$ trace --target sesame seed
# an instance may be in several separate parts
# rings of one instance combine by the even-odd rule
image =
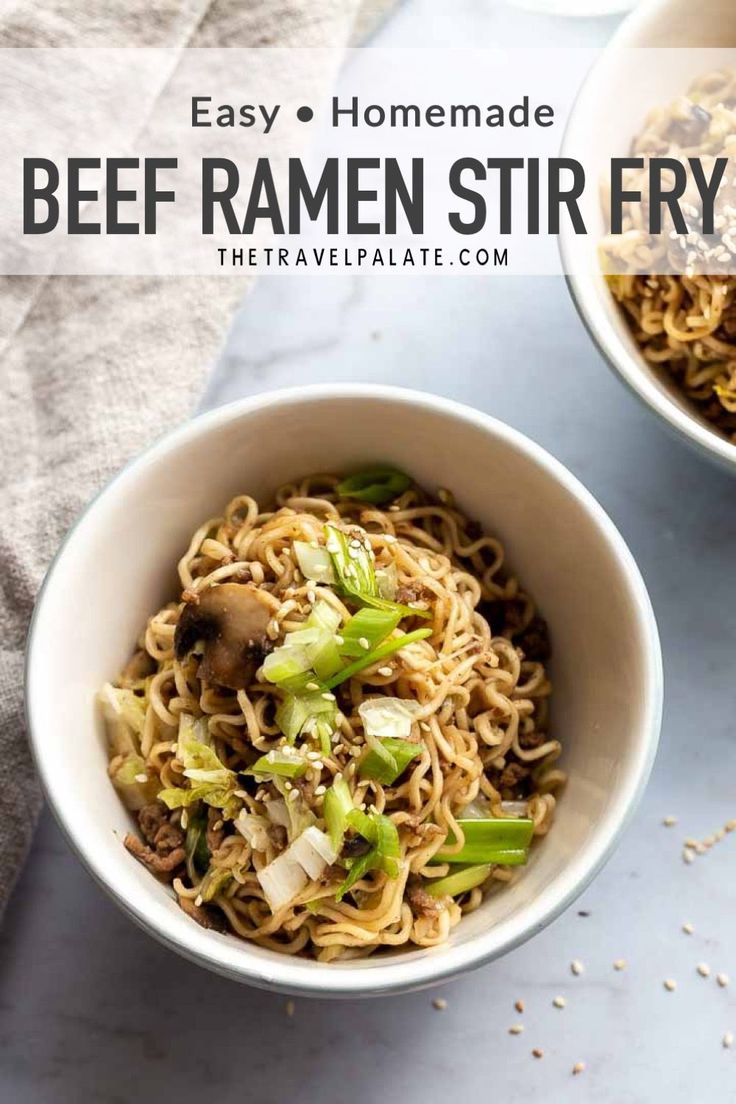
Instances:
[[[203,903],[203,899],[201,895],[199,894],[198,894],[195,899],[195,903],[194,901],[196,907],[200,907]]]
[[[613,961],[613,966],[614,970],[618,971],[622,971],[626,968],[627,964],[626,959],[618,959]]]
[[[318,760],[320,757],[320,753],[313,751],[309,751],[306,755],[307,759],[313,762]]]
[[[319,684],[313,681],[306,684],[306,689],[310,691],[315,691],[319,690]]]
[[[537,1059],[542,1059],[544,1052],[539,1048],[534,1048],[531,1053]]]
[[[677,818],[672,815],[668,815],[663,818],[662,824],[667,827],[671,827],[677,824]]]
[[[443,998],[434,998],[432,1002],[433,1006],[436,1010],[442,1011],[447,1008],[447,1001]]]
[[[335,634],[334,638],[335,642],[338,646],[342,646],[344,643],[344,637],[338,634]]]
[[[290,1018],[293,1017],[295,1010],[295,1002],[292,1000],[287,1000],[285,1007],[286,1016]]]
[[[383,677],[390,677],[393,673],[393,669],[389,666],[384,666],[379,668],[377,673]]]
[[[720,973],[716,975],[716,979],[717,983],[720,987],[725,988],[729,983],[729,976],[724,973]]]
[[[180,820],[180,824],[182,829],[186,830],[188,825],[188,812],[186,809],[182,809]]]
[[[663,983],[666,990],[670,992],[675,991],[677,986],[675,980],[671,979],[666,979]]]
[[[687,848],[683,850],[682,856],[683,860],[686,864],[690,864],[694,861],[695,855],[693,851]]]
[[[570,967],[572,974],[576,976],[580,976],[584,971],[584,967],[582,962],[576,959],[571,962]]]
[[[693,934],[694,930],[693,923],[687,922],[682,925],[682,931],[686,934]]]
[[[553,1004],[555,1008],[562,1009],[566,1006],[566,999],[562,996],[556,996],[553,1000]]]
[[[698,973],[701,977],[706,978],[710,976],[710,967],[705,963],[699,963],[696,968]]]
[[[584,1071],[586,1067],[585,1062],[579,1061],[572,1067],[572,1074],[576,1076],[580,1074]]]
[[[326,793],[326,785],[321,784],[316,787],[314,793],[315,797],[321,796]]]
[[[137,783],[143,784],[147,782],[148,778],[147,773],[140,773],[134,776]]]
[[[288,800],[293,801],[297,800],[299,796],[299,790],[293,788],[288,794]]]
[[[727,1031],[724,1035],[722,1039],[722,1046],[727,1049],[732,1047],[734,1040],[734,1036],[731,1031]]]
[[[508,1030],[508,1033],[512,1035],[520,1035],[524,1030],[524,1025],[520,1023],[512,1025]]]
[[[366,651],[370,649],[370,643],[367,638],[361,637],[358,642],[361,647]]]
[[[324,692],[321,696],[324,700],[331,701],[335,700],[335,696],[330,692]]]
[[[525,1008],[524,1000],[518,999],[514,1005],[515,1008],[520,1014],[524,1012]]]

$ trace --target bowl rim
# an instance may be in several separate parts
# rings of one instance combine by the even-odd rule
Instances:
[[[47,801],[65,837],[92,877],[131,919],[166,946],[199,965],[236,980],[273,991],[308,996],[353,997],[404,992],[439,983],[487,963],[517,947],[554,920],[579,896],[610,856],[643,794],[656,755],[662,714],[663,668],[656,620],[642,576],[623,538],[596,499],[571,472],[533,440],[492,416],[455,401],[429,393],[391,386],[357,382],[313,385],[274,390],[233,402],[197,416],[164,435],[121,469],[88,504],[69,529],[46,574],[36,602],[28,635],[25,665],[25,704],[30,747]],[[76,835],[65,814],[65,799],[46,772],[43,753],[44,735],[36,723],[35,703],[42,688],[36,686],[35,669],[46,600],[59,567],[74,550],[75,541],[94,525],[98,504],[113,500],[125,484],[136,480],[164,456],[231,423],[275,405],[295,406],[334,399],[351,401],[372,400],[402,404],[449,417],[493,435],[505,445],[520,452],[571,495],[583,509],[621,567],[642,647],[642,724],[631,766],[620,784],[618,796],[588,844],[542,894],[527,905],[522,919],[509,918],[463,945],[445,948],[441,960],[428,953],[420,957],[407,953],[364,970],[283,956],[249,962],[242,952],[249,944],[216,938],[195,924],[184,942],[163,919],[160,923],[148,916],[147,896],[138,901],[126,899],[109,877],[95,854],[95,845]]]
[[[593,343],[617,378],[649,409],[661,419],[665,427],[704,456],[736,475],[736,445],[700,419],[695,412],[687,413],[662,389],[656,385],[646,366],[643,357],[627,348],[622,335],[604,313],[597,291],[603,278],[600,272],[572,264],[573,254],[581,256],[587,241],[579,242],[567,226],[560,235],[558,243],[563,262],[566,283],[576,310]],[[562,150],[569,149],[570,137],[579,127],[579,119],[591,96],[595,97],[596,81],[617,50],[636,47],[667,10],[670,0],[650,0],[631,11],[621,23],[591,66],[576,95],[562,140]],[[576,148],[582,148],[578,136]]]

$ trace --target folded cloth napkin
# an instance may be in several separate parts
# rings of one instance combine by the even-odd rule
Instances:
[[[23,653],[30,614],[41,578],[65,531],[89,498],[129,458],[192,411],[246,284],[241,277],[88,277],[54,276],[0,278],[0,595],[0,916],[28,849],[42,800],[26,740],[22,695]],[[18,0],[0,12],[0,47],[97,46],[210,46],[346,46],[373,28],[393,0],[117,0],[113,4],[96,0]]]

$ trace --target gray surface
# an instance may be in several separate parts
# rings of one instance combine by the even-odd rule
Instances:
[[[428,993],[364,1003],[298,1002],[293,1020],[286,1017],[284,999],[239,987],[181,961],[131,925],[92,883],[46,818],[0,938],[0,1099],[20,1102],[156,1099],[281,1102],[405,1100],[595,1101],[599,1104],[727,1102],[736,1099],[736,1051],[721,1048],[722,1033],[736,1029],[735,833],[689,867],[680,860],[682,838],[706,835],[736,813],[733,675],[736,634],[733,577],[736,483],[670,438],[609,374],[581,328],[562,281],[431,277],[271,279],[262,282],[238,319],[208,402],[300,381],[355,379],[398,382],[452,396],[498,415],[545,445],[583,480],[614,518],[642,568],[658,616],[665,656],[666,710],[660,755],[643,805],[614,858],[576,906],[537,938],[501,961],[440,990],[449,1006],[435,1012]],[[499,32],[498,14],[492,6],[457,3],[451,33]],[[391,33],[398,42],[408,39],[417,13],[426,15],[427,3],[408,3]],[[568,39],[603,40],[610,23],[568,24]],[[726,990],[696,974],[699,960],[735,976]],[[571,977],[568,963],[577,956],[587,967],[581,978]],[[510,1038],[506,1029],[523,1019],[525,1034]],[[588,1063],[581,1078],[569,1073],[577,1059]],[[680,816],[676,828],[660,826],[668,812]],[[569,999],[564,1011],[551,1006],[558,992]],[[678,979],[676,993],[663,990],[664,977]],[[517,16],[516,29],[532,28],[531,17]],[[519,1017],[512,1003],[521,996],[528,1010]],[[679,930],[685,919],[696,924],[692,937]],[[622,956],[627,970],[615,973],[611,963]],[[536,1045],[545,1050],[540,1062],[529,1053]]]

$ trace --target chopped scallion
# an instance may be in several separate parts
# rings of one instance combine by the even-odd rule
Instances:
[[[508,865],[523,865],[526,861],[533,833],[533,820],[526,818],[491,818],[479,819],[457,820],[464,834],[464,846],[458,852],[439,851],[431,861],[436,863],[469,864],[490,863]],[[448,846],[456,840],[451,832],[445,842]]]
[[[432,896],[438,897],[447,895],[452,897],[460,895],[482,884],[489,877],[491,870],[491,864],[467,866],[445,877],[435,880],[427,880],[424,884],[424,889]]]
[[[385,785],[392,785],[404,771],[410,762],[421,755],[422,745],[398,738],[387,737],[379,740],[374,746],[369,747],[359,762],[358,773],[361,778],[380,782]]]
[[[337,486],[338,494],[342,497],[377,504],[384,504],[394,499],[404,492],[411,484],[410,478],[402,472],[389,467],[374,467],[348,477]]]
[[[274,749],[262,756],[244,773],[248,774],[278,777],[293,779],[303,776],[307,768],[307,761],[296,754],[287,755]]]
[[[341,655],[355,657],[365,656],[366,652],[375,647],[391,633],[398,625],[402,614],[398,611],[385,611],[368,608],[359,609],[346,623],[340,632],[344,642],[340,647]]]
[[[336,900],[340,901],[346,892],[350,889],[367,873],[373,870],[382,870],[391,878],[397,877],[399,872],[400,843],[396,827],[388,817],[378,813],[366,814],[354,808],[347,816],[347,823],[372,845],[368,853],[352,861],[347,877],[336,892]]]
[[[330,839],[336,852],[339,853],[342,847],[345,832],[348,822],[348,815],[353,809],[353,801],[347,782],[342,778],[335,781],[325,794],[323,804],[323,813]]]
[[[327,689],[331,689],[373,664],[390,656],[408,645],[431,635],[431,628],[422,628],[388,640],[352,663],[343,668],[325,682]]]

